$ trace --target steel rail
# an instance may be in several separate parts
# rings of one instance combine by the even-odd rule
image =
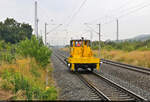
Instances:
[[[126,88],[121,86],[121,85],[118,84],[113,81],[112,81],[109,79],[95,72],[91,73],[105,81],[106,82],[110,85],[118,89],[119,90],[120,90],[125,93],[132,97],[133,98],[137,101],[148,101],[148,100],[141,96],[131,91]]]
[[[128,95],[132,97],[137,101],[146,101],[148,100],[139,95],[127,89],[112,81],[107,78],[106,78],[103,76],[94,72],[91,74],[97,75],[95,76],[99,77],[112,86],[120,90],[125,93],[129,94]],[[89,82],[79,74],[76,72],[77,75],[82,82],[91,89],[92,89],[92,92],[93,90],[95,94],[96,94],[100,97],[101,97],[105,100],[110,100],[105,94],[96,88],[93,84]],[[64,62],[63,63],[67,66],[67,62],[66,64],[65,61],[59,57],[57,56],[59,55],[63,57],[63,58],[67,58],[65,56],[59,53],[58,55],[58,53],[54,55],[60,60]]]
[[[145,74],[150,75],[150,68],[148,68],[136,66],[131,65],[118,62],[110,60],[104,59],[102,57],[101,62],[102,62],[106,64],[108,64],[119,67],[119,68],[123,68],[134,71],[139,72]],[[67,57],[61,54],[59,55],[63,56],[65,58]],[[60,52],[60,51],[59,50],[59,52]]]
[[[131,65],[122,63],[109,60],[103,59],[101,59],[101,63],[102,62],[106,64],[108,64],[119,67],[119,68],[123,68],[134,71],[142,73],[148,75],[150,75],[150,68],[148,68],[136,66]],[[63,56],[65,58],[67,57],[61,54],[59,55]],[[60,50],[59,52],[61,53]]]
[[[135,71],[149,75],[150,75],[150,69],[148,68],[147,68],[136,66],[131,65],[122,63],[109,60],[103,59],[101,59],[101,63],[102,62],[106,64],[109,64],[115,66],[117,66],[121,68],[125,68],[126,69]]]
[[[76,74],[83,83],[93,91],[91,92],[94,92],[100,99],[101,97],[103,101],[104,100],[110,101],[110,99],[102,92],[98,89],[91,83],[89,82],[79,74],[76,72]],[[64,60],[57,56],[59,55],[61,55],[57,53],[56,55],[56,52],[53,54],[62,62],[67,66],[67,65]]]
[[[108,97],[101,91],[93,84],[84,78],[83,76],[76,72],[76,74],[83,83],[88,87],[98,96],[100,97],[98,98],[102,98],[104,100],[110,101],[112,100]]]

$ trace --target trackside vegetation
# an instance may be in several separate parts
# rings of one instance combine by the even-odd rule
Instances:
[[[147,41],[131,41],[117,42],[107,41],[105,42],[101,42],[101,57],[107,59],[113,60],[115,61],[124,63],[138,66],[146,67],[150,68],[150,40],[145,40]],[[94,51],[93,51],[95,56],[98,56],[98,41],[95,41],[91,44],[93,45],[92,47]]]
[[[132,41],[123,41],[118,42],[110,41],[100,42],[101,46],[101,52],[100,50],[101,55],[101,58],[103,58],[115,61],[124,63],[133,65],[138,66],[146,67],[150,68],[150,40],[142,41],[134,41],[130,40]],[[93,43],[92,41],[92,47],[94,56],[98,57],[99,49],[99,43],[98,41],[94,41]],[[65,51],[69,51],[69,50],[67,45],[66,48],[61,49]]]
[[[116,42],[111,41],[101,42],[101,48],[109,51],[112,50],[120,50],[128,52],[135,51],[135,50],[142,51],[149,51],[150,49],[150,40],[145,40],[147,41],[130,41]],[[93,45],[92,48],[94,50],[98,50],[99,44],[98,46],[98,41],[95,41],[91,44]]]
[[[50,59],[49,61],[52,51],[51,53],[51,49],[50,51],[49,48],[45,46],[44,45],[42,42],[42,40],[37,40],[35,36],[34,36],[30,39],[32,40],[27,39],[23,41],[21,41],[17,47],[17,53],[25,57],[34,57],[38,64],[42,66],[44,68],[50,63]]]
[[[53,78],[49,78],[48,82],[49,82],[47,86],[46,83],[46,74],[49,77],[52,77],[51,72],[52,74],[52,68],[50,62],[50,58],[52,51],[42,43],[42,40],[38,40],[34,35],[30,39],[28,38],[25,39],[20,41],[16,44],[6,43],[7,42],[1,40],[0,43],[0,91],[5,97],[0,96],[0,100],[10,99],[17,100],[56,100],[58,95],[57,90],[52,79]]]

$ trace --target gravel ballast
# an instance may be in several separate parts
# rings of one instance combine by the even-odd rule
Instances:
[[[119,67],[107,64],[105,64],[103,63],[100,69],[100,72],[97,73],[101,74],[105,75],[104,76],[117,83],[121,85],[138,94],[150,100],[150,75],[142,74],[144,73],[137,72],[123,68],[119,68]],[[61,51],[64,55],[65,53],[67,57],[69,54],[68,52]]]
[[[93,94],[89,88],[84,85],[76,75],[70,72],[69,71],[67,67],[58,59],[54,55],[54,53],[51,58],[54,68],[53,75],[58,87],[59,87],[59,99],[57,100],[93,100],[91,96]]]
[[[148,75],[146,75],[141,73],[126,69],[117,67],[118,66],[114,66],[106,64],[103,63],[101,67],[101,72],[98,73],[105,75],[104,76],[119,84],[132,91],[150,100],[150,76]]]

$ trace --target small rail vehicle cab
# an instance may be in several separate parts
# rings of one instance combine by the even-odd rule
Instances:
[[[71,71],[76,71],[80,68],[85,69],[90,69],[90,71],[93,71],[95,69],[99,70],[100,68],[100,59],[93,56],[92,50],[91,48],[91,44],[90,40],[84,40],[83,36],[81,39],[77,40],[70,40],[70,50],[69,48],[70,57],[69,57],[66,59],[68,67]]]

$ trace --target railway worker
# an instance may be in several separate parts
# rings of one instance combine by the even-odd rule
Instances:
[[[80,45],[81,47],[82,45],[82,41],[79,41]]]
[[[77,45],[77,47],[80,47],[80,42],[78,40]]]

